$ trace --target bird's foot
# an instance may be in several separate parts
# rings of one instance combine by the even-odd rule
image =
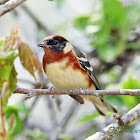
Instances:
[[[80,92],[84,95],[86,92],[85,93],[86,89],[84,88],[80,88]]]
[[[55,90],[55,88],[53,87],[49,87],[48,90],[48,92],[54,92]],[[55,98],[55,95],[52,95],[52,98]]]

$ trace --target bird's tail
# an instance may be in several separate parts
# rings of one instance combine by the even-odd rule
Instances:
[[[118,112],[116,108],[115,108],[106,100],[101,96],[99,97],[94,96],[90,96],[89,98],[88,96],[88,100],[90,100],[95,106],[98,111],[101,115],[107,115],[108,112],[112,112],[117,113]]]

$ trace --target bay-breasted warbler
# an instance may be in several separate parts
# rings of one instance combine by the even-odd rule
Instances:
[[[44,39],[42,44],[38,44],[38,46],[43,48],[45,53],[43,57],[43,68],[47,76],[50,81],[56,88],[61,89],[78,89],[83,88],[91,90],[100,90],[101,88],[94,74],[93,69],[90,64],[89,62],[83,54],[75,47],[68,41],[64,38],[60,36],[56,35],[52,35],[50,36],[49,36]],[[108,111],[117,113],[117,111],[114,107],[103,98],[103,96],[85,95],[80,95],[84,98],[92,102],[95,106],[99,113],[103,115],[107,115]]]

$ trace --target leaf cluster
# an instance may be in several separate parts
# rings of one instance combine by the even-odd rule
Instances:
[[[87,15],[82,15],[78,17],[75,18],[73,22],[74,26],[86,36],[91,39],[91,46],[96,47],[98,55],[103,61],[108,62],[114,62],[116,58],[122,54],[125,50],[129,48],[136,49],[140,49],[140,48],[137,43],[134,43],[130,45],[128,45],[128,41],[130,37],[130,32],[140,19],[139,15],[140,9],[140,5],[138,4],[134,4],[124,7],[121,1],[117,0],[102,0],[101,3],[101,8],[97,11]]]
[[[18,30],[17,28],[13,28],[10,35],[4,38],[0,38],[0,94],[1,92],[0,96],[1,102],[0,107],[3,112],[1,112],[1,114],[5,114],[6,120],[5,122],[5,119],[2,120],[5,125],[8,124],[8,129],[6,129],[7,132],[6,139],[10,139],[10,140],[20,132],[22,128],[23,122],[21,118],[20,117],[19,112],[22,112],[27,115],[28,113],[27,109],[24,104],[21,103],[16,105],[10,106],[6,105],[8,104],[8,100],[12,93],[16,87],[17,79],[17,73],[15,69],[14,63],[15,59],[19,56],[21,63],[25,69],[29,71],[29,73],[33,76],[37,83],[36,71],[38,72],[41,80],[42,80],[42,67],[40,63],[34,53],[28,45],[24,42],[23,42],[18,34]],[[2,127],[6,127],[1,125],[0,124],[0,131],[5,128],[1,128]],[[3,133],[2,131],[1,134]]]

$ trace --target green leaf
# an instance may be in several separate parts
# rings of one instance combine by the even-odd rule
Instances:
[[[8,110],[6,112],[6,116],[7,122],[13,114],[15,117],[13,121],[13,125],[11,129],[9,126],[9,135],[13,137],[17,135],[21,132],[23,124],[23,122],[21,118],[20,118],[17,110],[14,110],[14,108],[8,108]],[[10,127],[10,124],[9,125]]]
[[[8,37],[0,39],[0,88],[2,96],[3,109],[5,110],[8,100],[8,99],[13,91],[16,87],[17,78],[16,80],[16,78],[17,74],[14,67],[14,61],[15,59],[18,55],[16,51],[16,48],[20,42],[20,38],[17,35],[18,32],[16,27],[16,29],[12,29],[11,33]]]
[[[127,41],[129,37],[129,34],[130,30],[136,23],[140,18],[138,14],[140,12],[140,8],[137,7],[140,7],[135,4],[135,5],[136,6],[132,5],[125,7],[124,7],[121,1],[117,0],[103,0],[102,3],[102,17],[99,21],[99,26],[100,28],[98,32],[94,34],[94,39],[91,43],[92,46],[96,46],[99,57],[104,61],[109,62],[113,62],[127,47],[128,46]],[[134,16],[129,16],[132,15]]]
[[[19,113],[23,112],[24,114],[29,115],[29,111],[26,107],[24,103],[17,103],[17,104],[9,106],[6,108],[6,112],[5,116],[7,121],[10,120],[11,116],[14,115],[13,125],[11,126],[9,121],[8,136],[9,137],[13,137],[17,135],[21,132],[23,125],[23,121],[20,117]]]
[[[16,123],[16,124],[13,130],[12,135],[14,136],[18,135],[21,131],[23,126],[23,122],[17,113],[15,118],[16,120],[15,119]]]
[[[84,123],[90,121],[99,116],[101,115],[97,112],[94,113],[86,115],[79,120],[78,119],[78,123]]]
[[[116,58],[125,48],[125,40],[128,35],[128,28],[126,25],[127,20],[126,17],[126,11],[121,2],[117,0],[105,0],[101,2],[103,2],[103,6],[102,10],[103,14],[102,18],[100,21],[100,28],[99,32],[96,33],[97,39],[91,43],[91,44],[96,46],[98,49],[98,53],[101,59],[107,62],[113,62]],[[113,6],[110,6],[111,5]]]
[[[2,69],[0,69],[0,75],[3,73],[4,73],[1,79],[2,81],[1,83],[0,81],[0,86],[2,86],[1,89],[2,98],[3,100],[2,99],[3,105],[3,109],[5,109],[8,101],[8,99],[11,95],[13,91],[16,87],[16,83],[17,81],[16,76],[17,74],[15,70],[14,65],[10,64],[12,65],[6,65],[3,70],[4,70],[2,73]]]
[[[9,81],[9,83],[11,79],[9,79],[11,74],[14,74],[15,72],[14,68],[12,67],[14,67],[14,61],[17,56],[18,55],[14,52],[16,51],[11,50],[13,51],[6,52],[8,53],[2,52],[0,52],[0,89],[1,89],[5,81]],[[11,70],[13,69],[13,71]],[[16,76],[15,74],[14,76]]]
[[[103,2],[103,14],[104,14],[103,16],[104,20],[108,20],[105,22],[107,22],[113,26],[114,25],[118,25],[118,24],[122,25],[121,20],[122,22],[125,21],[125,13],[126,15],[125,10],[125,8],[123,6],[122,2],[121,2],[118,0],[105,0],[101,2]]]

